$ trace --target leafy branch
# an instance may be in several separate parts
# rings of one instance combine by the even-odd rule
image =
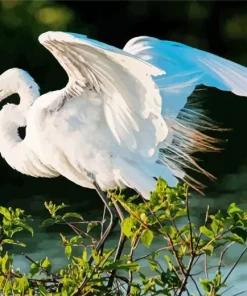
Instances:
[[[45,227],[51,227],[55,224],[66,224],[74,235],[69,239],[60,232],[61,242],[64,246],[64,254],[68,261],[62,269],[57,269],[47,257],[38,261],[33,261],[27,254],[23,255],[30,263],[30,272],[26,275],[19,270],[13,270],[13,256],[3,251],[3,244],[14,244],[25,247],[23,243],[15,239],[16,233],[27,230],[33,235],[33,230],[31,226],[32,217],[27,215],[20,209],[16,209],[0,207],[0,213],[2,220],[0,227],[0,290],[4,295],[103,295],[115,296],[120,295],[126,296],[131,295],[137,296],[154,295],[180,296],[184,294],[191,295],[188,285],[189,278],[196,288],[198,295],[217,296],[225,293],[228,279],[246,252],[247,224],[247,211],[242,210],[234,203],[230,204],[225,215],[220,211],[211,215],[209,206],[205,210],[205,219],[203,225],[194,224],[191,217],[190,208],[191,197],[186,186],[168,187],[166,181],[159,179],[157,183],[156,190],[151,193],[150,200],[137,203],[137,196],[128,198],[118,191],[108,193],[109,201],[114,203],[119,212],[121,232],[119,236],[119,241],[114,248],[96,251],[95,247],[98,242],[105,220],[104,216],[101,221],[85,221],[79,213],[63,212],[69,208],[66,204],[57,205],[52,202],[45,203],[49,216],[40,226]],[[224,256],[234,244],[244,245],[243,251],[224,277],[222,273]],[[218,265],[214,266],[215,274],[207,261],[214,253],[216,249],[220,250]],[[192,272],[201,257],[204,262],[204,269],[198,273]],[[146,250],[140,257],[136,251],[142,244]],[[152,273],[151,277],[145,274],[144,265],[148,265]],[[163,246],[150,252],[150,250],[156,242]],[[81,256],[75,256],[75,249],[80,250]],[[125,211],[125,216],[122,212],[121,206]],[[200,274],[201,279],[195,278]]]

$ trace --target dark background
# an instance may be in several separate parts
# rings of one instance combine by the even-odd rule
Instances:
[[[84,34],[109,44],[122,48],[129,39],[137,36],[144,35],[181,42],[211,52],[247,66],[247,2],[227,1],[122,1],[40,1],[8,0],[0,2],[0,73],[12,67],[22,68],[30,73],[41,87],[41,93],[62,88],[66,85],[67,78],[61,67],[54,58],[38,41],[39,34],[49,30],[59,30]],[[227,128],[233,128],[233,131],[225,133],[218,133],[218,136],[228,141],[223,152],[218,154],[199,155],[203,162],[203,166],[219,178],[215,183],[207,181],[208,192],[214,192],[227,190],[220,186],[225,174],[234,174],[245,161],[247,153],[246,128],[247,114],[246,116],[247,99],[213,89],[208,89],[201,95],[205,101],[204,108],[212,118]],[[52,196],[52,199],[61,198],[72,200],[84,197],[92,204],[95,200],[99,201],[94,191],[83,189],[61,177],[54,179],[37,179],[22,175],[9,167],[4,160],[0,159],[0,176],[1,200],[10,204],[12,199],[19,206],[17,198],[24,197],[35,195]],[[10,99],[18,102],[18,97],[14,96]],[[228,187],[228,191],[232,189]]]

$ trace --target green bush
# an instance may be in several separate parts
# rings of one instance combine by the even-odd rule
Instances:
[[[234,244],[245,244],[247,233],[247,212],[240,209],[234,203],[229,206],[225,215],[218,211],[215,215],[211,215],[208,207],[205,213],[205,222],[200,227],[191,222],[188,190],[187,186],[168,187],[165,181],[159,179],[157,183],[156,190],[152,193],[149,201],[137,202],[138,196],[127,198],[118,191],[108,193],[111,202],[124,209],[125,216],[121,216],[121,229],[120,242],[125,249],[122,255],[120,245],[109,250],[104,248],[97,252],[95,248],[98,238],[93,228],[102,227],[103,221],[86,222],[79,213],[69,213],[61,214],[67,206],[63,204],[58,206],[50,202],[45,204],[50,216],[41,225],[51,227],[55,224],[67,224],[74,231],[74,236],[69,239],[60,234],[66,257],[70,260],[66,268],[51,272],[57,269],[47,257],[35,262],[28,255],[24,255],[30,262],[30,269],[29,274],[24,274],[19,270],[14,270],[12,255],[3,251],[3,244],[15,244],[25,247],[24,243],[14,240],[16,232],[28,230],[33,236],[33,230],[30,225],[31,217],[26,215],[21,209],[16,209],[0,207],[2,218],[0,229],[0,245],[1,249],[0,266],[0,291],[5,295],[111,295],[132,295],[136,296],[153,295],[194,295],[189,291],[188,280],[193,282],[198,295],[216,296],[222,294],[225,289],[228,278],[246,251],[246,246],[228,273],[223,276],[222,271],[222,261],[227,250]],[[208,277],[207,258],[214,254],[216,248],[220,250],[219,262],[214,276]],[[199,280],[192,274],[192,269],[201,257],[205,262],[205,269]],[[135,251],[142,243],[148,251],[141,257],[137,257]],[[143,261],[148,264],[152,272],[152,276],[146,276],[143,266]],[[149,251],[156,240],[164,247],[154,251]],[[73,255],[75,248],[80,250],[80,257]],[[187,223],[180,223],[185,219]]]

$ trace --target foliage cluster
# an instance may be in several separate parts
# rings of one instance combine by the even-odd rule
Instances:
[[[33,261],[29,256],[24,254],[25,258],[30,261],[30,270],[28,274],[23,274],[21,270],[13,268],[13,254],[4,251],[4,244],[15,244],[25,247],[23,243],[15,239],[18,232],[27,231],[34,235],[31,225],[32,217],[25,214],[24,210],[0,207],[0,213],[2,217],[0,228],[0,291],[5,295],[124,295],[142,296],[147,295],[195,295],[193,291],[198,295],[219,296],[225,289],[227,280],[246,250],[246,246],[228,273],[224,274],[222,264],[225,253],[233,244],[245,245],[247,234],[247,212],[240,209],[234,203],[229,206],[225,215],[219,211],[213,215],[207,207],[204,225],[197,225],[191,221],[189,203],[190,199],[185,185],[174,188],[169,188],[164,180],[159,179],[157,183],[156,190],[152,193],[149,201],[136,202],[138,196],[127,198],[120,192],[109,192],[108,196],[112,202],[124,209],[125,214],[120,221],[121,231],[119,245],[111,249],[102,248],[98,253],[94,248],[98,240],[92,228],[102,227],[106,220],[90,222],[85,221],[79,213],[69,213],[62,214],[67,205],[56,205],[51,202],[45,204],[50,217],[42,223],[41,227],[51,227],[55,224],[67,224],[73,231],[74,235],[70,239],[60,233],[65,255],[69,261],[68,265],[62,269],[56,270],[49,258],[42,258],[38,261]],[[207,259],[219,248],[221,252],[218,265],[215,269],[215,273],[208,273]],[[198,274],[193,273],[193,269],[200,258],[204,261],[204,271]],[[141,257],[136,256],[137,247],[145,247],[146,253]],[[123,255],[118,252],[120,244],[124,245]],[[146,265],[151,269],[152,276],[146,274]],[[158,249],[152,248],[158,241],[162,248]],[[73,254],[76,248],[80,250],[80,257]]]

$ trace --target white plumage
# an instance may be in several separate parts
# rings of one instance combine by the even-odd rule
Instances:
[[[169,186],[174,186],[177,176],[199,190],[204,186],[186,174],[184,170],[187,166],[211,177],[209,173],[200,168],[190,154],[196,151],[207,151],[218,150],[215,146],[216,140],[203,134],[203,129],[211,127],[210,121],[198,110],[191,108],[184,108],[188,97],[198,85],[202,84],[215,87],[225,91],[231,91],[240,96],[247,96],[247,69],[240,65],[203,51],[178,43],[147,37],[132,38],[125,46],[123,50],[89,39],[85,36],[76,34],[59,32],[46,32],[39,37],[39,41],[52,53],[68,74],[69,81],[65,88],[39,96],[38,86],[27,73],[19,69],[8,70],[0,76],[0,100],[15,92],[19,93],[21,100],[19,106],[5,105],[0,113],[0,150],[2,155],[12,167],[23,173],[38,177],[53,177],[61,175],[84,187],[94,188],[94,181],[104,190],[127,186],[133,188],[145,198],[148,198],[155,185],[155,178],[161,177],[168,181]],[[17,136],[17,127],[27,125],[25,138],[22,142]]]

